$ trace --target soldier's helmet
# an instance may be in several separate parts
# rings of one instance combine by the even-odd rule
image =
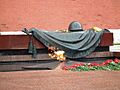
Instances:
[[[68,31],[73,32],[79,31],[83,31],[83,28],[81,23],[77,21],[74,21],[70,23],[68,29]]]

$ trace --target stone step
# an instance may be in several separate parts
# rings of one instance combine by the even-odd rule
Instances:
[[[56,68],[59,64],[61,62],[54,60],[45,60],[47,61],[43,60],[45,61],[40,60],[38,61],[16,61],[4,62],[0,62],[0,72],[16,71],[20,71],[33,70],[52,70]]]
[[[51,60],[51,58],[47,55],[49,54],[38,54],[36,58],[32,58],[32,55],[1,55],[0,58],[0,62],[9,61],[29,61],[42,60]]]

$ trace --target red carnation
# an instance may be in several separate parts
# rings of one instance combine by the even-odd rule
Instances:
[[[106,63],[104,62],[101,64],[99,65],[102,66],[106,65]]]
[[[90,63],[89,66],[100,66],[98,63],[94,62],[92,63]]]
[[[73,69],[77,67],[75,66],[69,66],[69,69]]]
[[[83,66],[86,64],[82,63],[78,63],[80,64],[75,64],[72,66],[76,67]]]
[[[104,65],[106,65],[113,61],[112,59],[108,59],[110,60],[106,60],[104,63],[103,61]]]
[[[70,69],[69,68],[68,66],[65,66],[61,69],[66,70]]]
[[[115,63],[119,63],[120,61],[119,59],[115,58],[114,61]]]
[[[84,63],[79,63],[79,66],[84,66],[86,64]]]
[[[80,66],[80,64],[75,64],[72,66],[76,67]]]

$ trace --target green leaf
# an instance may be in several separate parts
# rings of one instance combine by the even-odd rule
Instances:
[[[109,63],[109,65],[115,65],[113,66],[118,65],[116,63],[112,61],[112,62]]]

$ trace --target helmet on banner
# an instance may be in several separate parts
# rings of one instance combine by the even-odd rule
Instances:
[[[77,21],[72,21],[74,22],[71,22],[68,28],[68,31],[73,32],[79,31],[83,31],[83,28],[81,23]]]

